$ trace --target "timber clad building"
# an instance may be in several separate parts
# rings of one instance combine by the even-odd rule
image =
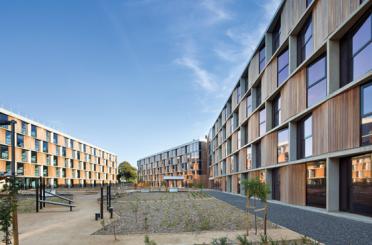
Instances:
[[[151,186],[155,187],[159,187],[165,184],[169,187],[187,187],[192,185],[201,184],[205,187],[208,183],[207,168],[207,158],[208,154],[207,147],[207,142],[194,140],[194,141],[176,147],[150,156],[137,161],[138,169],[138,181],[141,182],[147,183]]]
[[[320,207],[330,211],[343,211],[372,216],[372,30],[371,1],[351,0],[285,0],[280,6],[254,53],[209,133],[209,183],[210,187],[229,192],[244,194],[244,188],[240,183],[244,179],[257,177],[271,186],[271,198],[289,204]]]
[[[41,177],[47,178],[49,186],[88,186],[104,183],[116,183],[117,167],[117,156],[100,148],[91,145],[67,135],[56,131],[40,124],[0,108],[0,121],[14,120],[17,122],[15,139],[16,149],[16,173],[23,188],[35,187],[35,179]],[[11,168],[11,126],[1,126],[0,131],[0,173],[4,174],[10,174]]]

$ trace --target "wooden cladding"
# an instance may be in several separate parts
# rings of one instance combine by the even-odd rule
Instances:
[[[263,138],[261,142],[261,154],[262,166],[267,166],[272,165],[277,163],[277,132],[273,132]]]
[[[360,91],[359,87],[355,87],[339,95],[324,103],[313,111],[313,154],[315,155],[342,150],[359,147],[360,143],[360,114],[359,110],[360,106]]]
[[[280,201],[282,201],[290,204],[301,205],[306,205],[306,182],[305,184],[306,176],[306,164],[299,164],[297,165],[291,165],[279,168],[280,188]]]
[[[280,38],[280,44],[282,44],[286,38],[287,38],[289,33],[293,28],[300,18],[305,11],[306,9],[306,0],[287,0],[284,5],[283,9],[281,13],[281,26],[280,31],[281,29]]]
[[[339,25],[344,21],[357,9],[360,4],[360,0],[328,0],[328,29],[329,33],[331,33],[336,30]]]
[[[259,137],[259,112],[256,112],[249,118],[248,123],[248,142],[250,142]]]
[[[258,51],[253,57],[249,64],[248,73],[248,80],[250,84],[249,83],[249,87],[251,87],[253,82],[256,80],[259,74],[259,56]]]
[[[283,87],[281,91],[281,113],[282,118],[281,119],[281,123],[287,120],[293,116],[305,110],[306,108],[306,70],[302,69],[287,81],[287,82]]]
[[[277,58],[274,58],[268,65],[263,74],[261,84],[262,95],[261,99],[264,100],[277,88]]]

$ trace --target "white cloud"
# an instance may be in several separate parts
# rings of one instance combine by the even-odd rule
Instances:
[[[226,1],[218,0],[204,0],[201,2],[201,6],[205,8],[209,13],[209,16],[206,23],[210,25],[214,24],[218,22],[228,20],[232,18],[232,14],[228,11],[224,4],[225,4]]]
[[[177,63],[186,67],[190,69],[193,73],[196,78],[195,82],[208,92],[215,92],[217,88],[217,84],[215,82],[212,78],[212,76],[207,70],[203,69],[199,63],[199,61],[194,58],[190,57],[182,57],[184,58],[177,59],[176,62]]]

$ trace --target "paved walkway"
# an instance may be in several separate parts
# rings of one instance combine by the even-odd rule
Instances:
[[[352,220],[327,214],[305,210],[300,208],[292,207],[275,203],[269,203],[269,214],[268,218],[274,223],[281,225],[294,231],[315,239],[326,244],[358,244],[365,245],[372,244],[372,224]],[[241,196],[226,193],[217,191],[208,191],[209,194],[219,199],[244,210],[245,208],[245,198]]]

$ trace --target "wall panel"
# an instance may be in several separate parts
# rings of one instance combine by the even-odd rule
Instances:
[[[352,13],[358,8],[360,0],[328,0],[328,29],[329,33],[331,33],[337,29],[351,14]]]
[[[274,58],[268,65],[263,74],[262,79],[262,100],[264,100],[276,89],[277,85],[277,58]]]
[[[328,103],[325,103],[315,109],[312,114],[313,130],[313,155],[319,155],[328,152],[328,130],[329,126],[328,117]]]
[[[259,74],[259,56],[257,52],[252,58],[252,59],[249,64],[248,71],[249,69],[248,77],[249,81],[249,85],[251,88],[252,84],[253,83],[254,83],[257,78]]]
[[[296,165],[292,165],[279,168],[280,184],[280,200],[287,203],[291,204],[300,205],[306,205],[306,185],[305,181],[306,177],[306,168],[305,164],[300,164]]]
[[[259,112],[256,112],[249,118],[248,123],[248,142],[250,142],[257,138],[258,138],[259,134]]]
[[[326,39],[328,35],[328,9],[327,11],[328,6],[327,1],[329,0],[318,0],[313,10],[313,21],[312,19],[313,25],[313,31],[314,49],[312,50],[316,50],[321,47],[321,46]]]
[[[262,154],[262,166],[267,166],[272,165],[277,163],[277,132],[273,132],[263,138],[261,142],[262,146],[262,150],[261,148]]]

